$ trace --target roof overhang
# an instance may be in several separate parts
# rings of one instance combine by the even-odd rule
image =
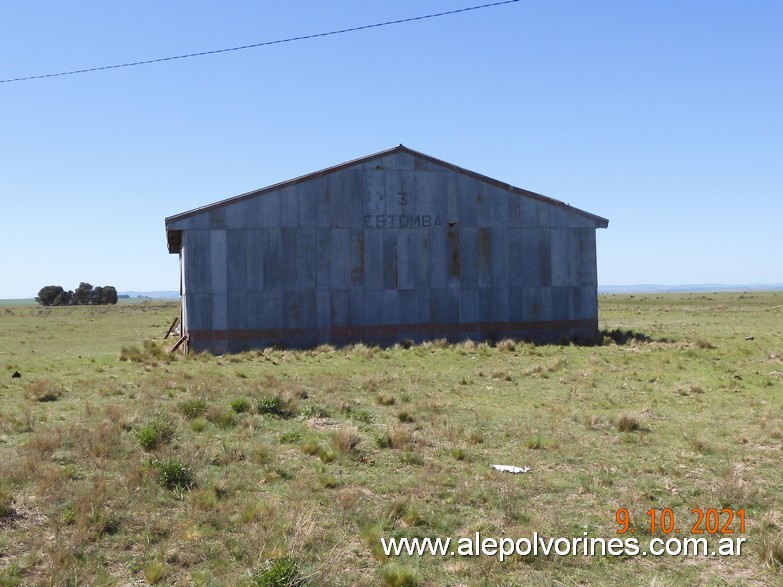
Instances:
[[[168,250],[170,254],[177,254],[181,251],[182,237],[182,230],[167,230],[167,238]]]

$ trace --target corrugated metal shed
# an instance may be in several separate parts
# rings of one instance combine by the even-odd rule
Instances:
[[[597,291],[595,229],[607,227],[607,220],[550,198],[509,185],[401,146],[165,219],[169,251],[180,255],[184,333],[191,349],[221,353],[271,345],[302,346],[360,341],[385,344],[405,339],[420,340],[428,338],[475,339],[511,337],[552,341],[566,336],[589,338],[597,336]]]

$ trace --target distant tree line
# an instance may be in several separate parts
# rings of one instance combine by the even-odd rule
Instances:
[[[62,306],[85,305],[103,305],[116,304],[118,300],[117,289],[113,286],[100,286],[94,287],[90,284],[82,281],[74,291],[66,290],[60,286],[49,285],[42,288],[34,300],[43,306]]]

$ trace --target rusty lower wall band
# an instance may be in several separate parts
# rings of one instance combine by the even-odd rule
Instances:
[[[571,320],[501,322],[449,323],[334,326],[322,329],[290,328],[239,329],[229,330],[192,330],[188,332],[191,342],[226,341],[280,340],[346,338],[354,338],[359,341],[363,338],[408,336],[417,337],[450,336],[462,334],[487,335],[495,333],[531,331],[541,332],[548,331],[567,331],[573,329],[598,332],[598,321],[594,319],[575,319]]]

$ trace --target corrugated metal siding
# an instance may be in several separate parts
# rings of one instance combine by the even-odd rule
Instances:
[[[371,343],[439,336],[454,338],[516,335],[556,340],[564,334],[592,336],[597,328],[595,221],[535,198],[529,198],[401,151],[328,174],[176,220],[172,225],[183,232],[182,246],[189,251],[183,262],[190,347],[220,352],[271,344],[303,345],[364,339]]]

